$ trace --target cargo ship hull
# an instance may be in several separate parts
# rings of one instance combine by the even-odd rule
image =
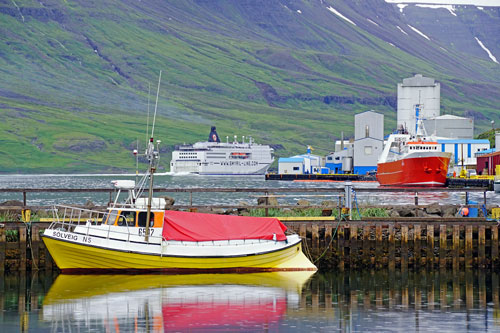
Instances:
[[[445,185],[447,172],[451,154],[444,152],[421,152],[407,155],[407,156],[398,160],[389,162],[379,163],[376,176],[379,183],[384,186],[413,186],[440,187]]]

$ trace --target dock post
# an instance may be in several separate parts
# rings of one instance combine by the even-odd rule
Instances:
[[[6,255],[5,257],[6,249],[6,229],[4,228],[0,228],[0,274],[3,274],[5,270],[5,263]],[[3,294],[3,289],[0,289],[1,293]],[[1,280],[3,281],[3,277]]]
[[[402,227],[401,225],[401,271],[405,273],[408,269],[408,227],[407,225],[403,225]]]
[[[33,226],[31,230],[31,245],[32,265],[32,269],[33,271],[38,270],[39,262],[39,245],[40,241],[39,228],[38,226]]]
[[[312,227],[311,234],[312,248],[315,249],[319,249],[319,228],[318,224],[313,224]]]
[[[268,192],[265,192],[265,206],[266,204],[265,212],[265,216],[268,217],[269,215],[269,207],[268,209],[269,201]]]
[[[452,268],[455,273],[459,270],[459,254],[460,234],[460,226],[458,225],[454,225],[453,228],[453,253]]]
[[[418,206],[418,192],[415,192],[414,198],[415,206]]]
[[[352,182],[345,182],[344,188],[345,192],[345,205],[349,210],[349,219],[352,220]]]
[[[27,244],[26,240],[27,232],[26,228],[24,226],[20,226],[18,227],[19,235],[19,257],[20,261],[19,265],[19,269],[22,273],[26,271],[26,264],[27,258],[26,254],[27,250]]]
[[[481,224],[478,228],[478,267],[485,268],[486,266],[485,244],[485,226]]]
[[[473,236],[472,238],[473,229],[472,225],[467,225],[466,227],[465,242],[465,265],[466,269],[471,268],[472,268],[473,264],[472,251],[472,242]]]
[[[414,227],[414,268],[417,269],[420,267],[421,259],[421,247],[420,249],[421,243],[421,225],[419,224],[415,224]]]
[[[326,225],[325,226],[325,236],[324,243],[325,249],[328,245],[328,250],[331,250],[332,248],[332,226],[328,224]]]
[[[428,223],[427,228],[427,236],[426,257],[426,264],[428,268],[433,268],[434,266],[434,226]]]
[[[364,226],[363,227],[363,266],[367,267],[371,265],[370,246],[370,226],[366,225]]]
[[[344,245],[345,235],[345,231],[344,226],[339,226],[336,234],[337,240],[338,257],[339,261],[339,269],[340,271],[344,271],[345,261],[345,250]]]
[[[377,224],[375,234],[376,238],[375,245],[375,265],[378,269],[379,268],[381,267],[382,259],[382,226],[379,224]]]
[[[300,237],[303,241],[304,242],[308,241],[307,240],[306,228],[306,224],[300,224],[299,231],[299,235]]]
[[[388,267],[390,271],[394,271],[395,269],[395,236],[394,227],[391,223],[388,228],[388,239],[389,243],[388,248],[388,258],[389,256],[388,263]]]
[[[498,231],[498,225],[493,225],[491,228],[491,253],[492,267],[497,269],[500,265],[499,258],[499,252]]]
[[[356,263],[358,259],[357,239],[358,233],[357,229],[358,229],[356,225],[350,225],[350,255],[349,253],[350,259],[350,268],[356,267]]]
[[[440,233],[439,237],[440,241],[439,252],[439,265],[440,269],[442,269],[446,268],[447,261],[446,257],[447,249],[447,229],[446,225],[442,224],[440,226]]]

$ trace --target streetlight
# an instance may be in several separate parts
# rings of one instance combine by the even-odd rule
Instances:
[[[495,122],[493,119],[491,122],[493,132],[495,130],[494,126]]]

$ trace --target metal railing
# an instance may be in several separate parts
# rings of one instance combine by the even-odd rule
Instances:
[[[58,230],[68,232],[76,232],[82,234],[84,230],[76,230],[77,227],[85,227],[85,236],[94,236],[103,237],[107,239],[126,240],[128,243],[132,240],[137,241],[144,241],[144,235],[132,233],[129,225],[127,221],[127,217],[122,214],[114,214],[107,211],[99,211],[76,207],[60,205],[53,206],[53,221],[48,229]],[[116,226],[105,223],[108,215],[113,218],[113,222],[123,218],[124,225]],[[162,237],[149,235],[147,243],[156,243],[161,242]],[[102,228],[105,224],[109,228]],[[134,224],[135,227],[135,219]]]
[[[268,197],[279,194],[290,193],[335,193],[337,196],[345,191],[343,187],[333,188],[321,188],[316,188],[153,188],[154,193],[185,193],[189,194],[188,205],[175,205],[179,208],[187,208],[194,207],[193,202],[193,194],[200,193],[248,193],[249,195],[259,193],[264,197]],[[357,193],[408,193],[416,198],[415,202],[418,206],[418,197],[419,193],[435,192],[461,192],[466,194],[471,193],[483,193],[484,204],[486,204],[487,197],[486,195],[489,190],[485,188],[388,188],[361,188],[353,186]],[[112,195],[117,192],[113,189],[93,189],[83,188],[79,189],[47,188],[33,188],[29,189],[0,189],[0,192],[11,193],[23,193],[23,206],[27,208],[27,194],[30,193],[90,193],[109,193],[109,202],[112,202]],[[239,205],[197,205],[200,207],[239,208]],[[0,207],[1,210],[20,208],[23,207]],[[33,208],[48,208],[45,206],[29,206]],[[282,205],[281,208],[288,208]],[[247,208],[254,208],[252,205]],[[260,205],[259,208],[265,208]],[[145,192],[149,191],[146,188]]]

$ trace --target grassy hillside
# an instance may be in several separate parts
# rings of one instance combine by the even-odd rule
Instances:
[[[270,0],[226,1],[220,0],[134,1],[51,1],[0,2],[0,162],[0,172],[100,172],[130,170],[134,168],[131,152],[138,138],[144,144],[149,94],[152,111],[159,69],[163,71],[155,137],[162,140],[168,152],[176,144],[206,139],[211,125],[216,125],[221,136],[251,135],[260,143],[281,144],[285,149],[275,151],[279,157],[304,151],[309,143],[321,154],[333,149],[332,142],[341,132],[353,133],[354,114],[370,109],[385,113],[386,133],[395,126],[395,105],[396,83],[418,72],[441,81],[443,112],[461,115],[469,111],[478,116],[476,120],[479,130],[487,127],[490,119],[498,114],[500,79],[500,66],[452,48],[445,49],[439,42],[428,43],[416,34],[405,36],[393,28],[404,19],[396,8],[381,1],[278,1]],[[350,24],[328,10],[331,5],[358,23]],[[170,157],[165,153],[161,162],[166,167]],[[383,10],[385,17],[377,16],[376,10]]]

